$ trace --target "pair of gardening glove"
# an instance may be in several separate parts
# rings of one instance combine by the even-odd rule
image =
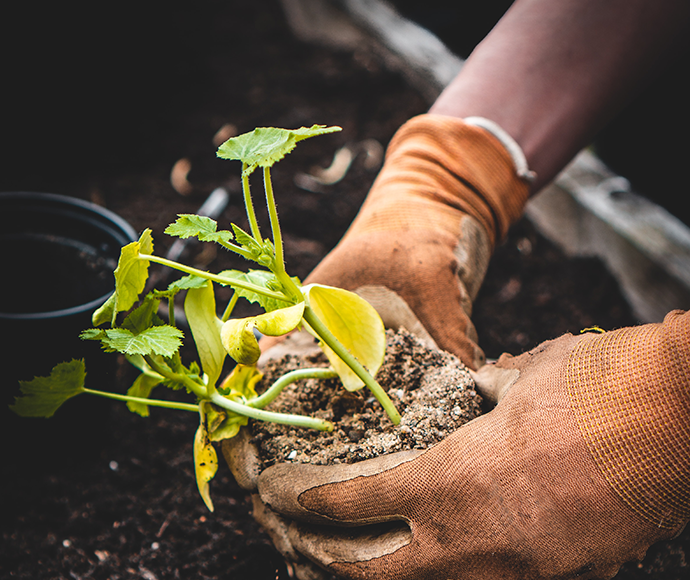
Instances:
[[[524,161],[503,134],[452,118],[424,115],[405,124],[390,143],[385,164],[361,211],[341,243],[308,279],[357,291],[375,305],[389,327],[403,326],[459,356],[472,370],[480,393],[499,405],[429,450],[394,454],[348,466],[276,465],[259,474],[258,461],[247,460],[251,443],[245,433],[223,448],[239,484],[254,491],[255,514],[302,580],[319,578],[321,569],[350,578],[608,578],[626,561],[641,557],[650,544],[679,532],[690,515],[690,319],[688,314],[671,313],[663,324],[599,334],[560,337],[516,358],[505,355],[495,364],[485,365],[470,318],[471,304],[481,283],[493,246],[522,212],[528,193]]]

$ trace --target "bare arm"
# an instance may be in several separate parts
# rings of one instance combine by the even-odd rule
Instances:
[[[678,0],[517,0],[504,17],[471,54],[461,72],[439,97],[429,112],[459,117],[482,116],[497,122],[521,145],[531,168],[538,174],[532,189],[534,193],[553,178],[563,167],[595,134],[647,75],[654,63],[665,53],[672,41],[687,24],[690,11],[690,2]]]

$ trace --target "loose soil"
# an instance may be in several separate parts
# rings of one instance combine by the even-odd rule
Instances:
[[[125,0],[95,17],[47,2],[15,6],[16,19],[3,36],[3,54],[13,56],[4,73],[3,162],[0,189],[46,191],[90,199],[120,214],[138,230],[151,226],[159,254],[172,244],[161,232],[177,213],[195,212],[213,188],[225,185],[233,196],[219,221],[244,224],[236,166],[215,159],[213,136],[228,123],[242,133],[260,125],[291,127],[321,123],[342,125],[344,132],[305,142],[274,171],[276,196],[286,239],[286,257],[292,274],[304,277],[344,234],[376,174],[358,157],[344,180],[318,193],[296,188],[294,176],[315,166],[327,167],[338,147],[372,138],[385,146],[400,123],[428,108],[422,97],[368,52],[341,53],[298,43],[287,30],[278,1],[214,0],[197,4],[169,2],[162,5]],[[211,485],[216,511],[209,514],[197,494],[192,465],[192,441],[198,418],[191,413],[154,410],[147,419],[130,414],[122,404],[79,398],[51,419],[14,421],[5,407],[15,386],[3,384],[2,422],[5,447],[0,492],[0,577],[28,579],[211,579],[284,580],[291,573],[252,517],[248,499],[223,464]],[[636,323],[616,284],[599,261],[566,257],[524,221],[518,222],[495,254],[473,315],[486,356],[495,358],[505,351],[517,354],[547,339],[597,324],[608,329]],[[690,534],[653,546],[642,563],[625,565],[618,580],[687,578]],[[192,246],[189,256],[195,263],[214,271],[245,265],[227,253],[209,253]],[[170,172],[179,159],[189,159],[191,192],[182,196],[170,185]],[[134,377],[124,364],[111,384],[97,385],[124,391]],[[37,346],[50,349],[49,337],[38,335]],[[244,304],[240,315],[254,312]]]
[[[397,427],[392,424],[379,404],[366,388],[355,392],[346,392],[338,380],[302,380],[292,384],[267,408],[273,411],[309,415],[333,422],[337,426],[333,432],[305,431],[271,423],[254,422],[251,426],[252,438],[258,449],[264,468],[275,463],[289,462],[318,464],[351,463],[398,451],[427,448],[443,439],[462,425],[481,414],[481,398],[474,388],[474,383],[466,367],[453,355],[427,346],[402,328],[398,333],[388,330],[386,355],[377,376],[378,382],[389,395],[401,414],[401,422]],[[326,357],[320,353],[306,356],[288,355],[267,364],[261,386],[265,388],[286,372],[297,369],[329,366]]]

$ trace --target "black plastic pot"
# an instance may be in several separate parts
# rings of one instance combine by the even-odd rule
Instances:
[[[91,327],[91,313],[105,301],[114,289],[113,271],[116,267],[121,247],[136,239],[136,233],[126,221],[108,210],[80,199],[46,193],[12,192],[0,194],[0,214],[3,224],[0,230],[0,332],[4,338],[0,349],[2,364],[1,378],[3,417],[7,416],[7,406],[18,393],[19,381],[48,374],[55,364],[75,358],[85,358],[87,365],[87,380],[90,386],[98,387],[114,379],[117,356],[104,354],[97,343],[79,340],[81,330]],[[34,433],[38,421],[42,429],[56,429],[71,421],[81,404],[76,402],[67,404],[52,418],[44,421],[28,419],[3,421],[4,425]]]

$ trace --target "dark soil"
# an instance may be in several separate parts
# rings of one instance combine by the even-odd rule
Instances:
[[[159,253],[171,244],[161,232],[177,213],[194,212],[214,187],[225,185],[234,196],[220,220],[244,223],[235,164],[215,159],[213,137],[228,122],[241,133],[259,125],[294,127],[322,123],[342,125],[344,132],[305,142],[274,171],[276,196],[286,237],[287,261],[292,273],[303,278],[340,238],[354,216],[375,174],[358,158],[344,180],[319,194],[294,187],[294,175],[315,165],[328,166],[337,147],[373,138],[385,145],[402,121],[427,109],[422,97],[367,53],[337,53],[299,43],[288,33],[277,1],[218,1],[200,4],[120,2],[116,7],[100,7],[96,15],[48,3],[15,6],[2,47],[11,62],[3,73],[3,166],[0,189],[45,191],[72,195],[98,202],[126,218],[137,230],[152,227]],[[191,459],[196,415],[160,410],[143,420],[121,405],[79,398],[50,420],[13,421],[2,404],[6,452],[0,484],[0,577],[32,579],[237,579],[270,580],[289,578],[289,571],[251,515],[248,499],[223,465],[212,485],[216,513],[209,513],[197,495]],[[481,344],[490,358],[507,351],[517,354],[549,338],[597,324],[607,329],[636,323],[615,282],[598,261],[568,259],[522,220],[497,250],[474,311]],[[687,577],[688,533],[653,548],[642,564],[628,564],[618,579],[679,579]],[[169,177],[173,165],[182,157],[191,160],[191,192],[183,197],[172,188]],[[242,266],[227,253],[209,254],[192,247],[193,259],[213,270]],[[115,382],[122,391],[133,377],[123,365]],[[49,337],[40,336],[36,346],[50,351]],[[15,386],[3,384],[4,396]],[[31,443],[39,433],[42,445]],[[13,364],[3,356],[3,367]]]

